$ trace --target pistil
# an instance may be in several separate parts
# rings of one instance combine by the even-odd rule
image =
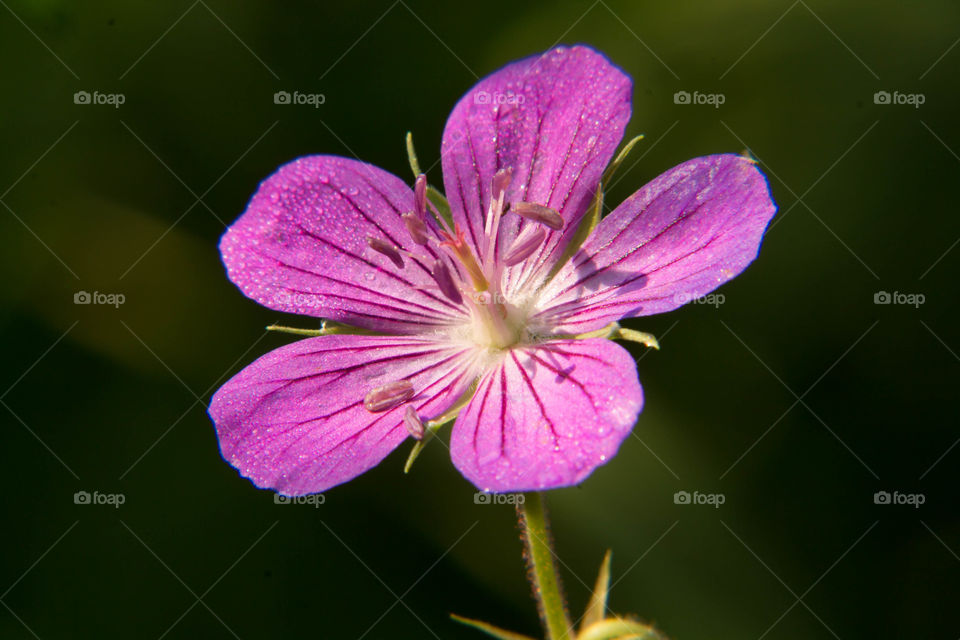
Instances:
[[[464,232],[458,228],[455,228],[455,235],[444,232],[441,234],[446,238],[441,244],[448,249],[451,253],[463,266],[471,280],[476,291],[480,292],[485,291],[489,288],[489,284],[484,273],[466,242]]]
[[[475,297],[476,304],[474,306],[475,320],[479,325],[481,335],[477,336],[479,342],[485,343],[496,349],[504,349],[517,343],[519,339],[519,330],[509,322],[509,314],[506,306],[503,302],[499,301],[489,292],[480,292]]]

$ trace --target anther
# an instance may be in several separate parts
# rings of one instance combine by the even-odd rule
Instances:
[[[368,236],[366,241],[369,247],[388,258],[401,270],[404,266],[404,262],[402,257],[397,248],[393,245],[381,239]]]
[[[415,183],[414,193],[415,211],[418,217],[423,221],[426,217],[426,194],[427,182],[426,175],[421,173],[417,177]]]
[[[538,204],[525,202],[519,202],[512,205],[510,210],[520,216],[540,223],[554,230],[562,230],[564,223],[563,219],[559,213],[552,209]]]
[[[454,282],[453,277],[447,265],[440,260],[436,260],[432,272],[433,277],[443,294],[449,299],[456,304],[462,303],[462,297],[457,287]]]
[[[409,212],[402,215],[402,218],[411,237],[416,244],[423,245],[427,245],[429,241],[428,230],[425,223],[413,212]]]
[[[367,393],[364,399],[364,405],[367,410],[374,413],[383,412],[394,408],[413,397],[414,391],[412,383],[408,380],[400,380],[377,388]]]
[[[507,167],[496,172],[492,179],[491,186],[491,199],[496,200],[500,198],[509,186],[512,178],[512,167]]]
[[[424,424],[413,405],[408,405],[405,411],[403,422],[411,436],[417,440],[422,440],[425,430]]]
[[[543,242],[546,236],[546,231],[541,225],[527,225],[520,233],[509,248],[502,257],[502,262],[507,266],[513,266],[523,261],[531,255]]]

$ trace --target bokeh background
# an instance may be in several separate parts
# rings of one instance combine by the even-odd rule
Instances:
[[[290,340],[262,329],[273,321],[309,325],[258,307],[226,280],[215,243],[265,175],[299,155],[320,152],[355,156],[409,178],[402,137],[412,129],[424,167],[434,165],[448,110],[481,75],[555,44],[584,42],[602,50],[634,78],[634,114],[627,135],[645,134],[607,198],[615,203],[664,170],[698,154],[750,150],[765,170],[780,209],[756,263],[722,290],[723,305],[699,304],[627,324],[660,336],[661,352],[635,351],[648,405],[618,457],[579,487],[550,493],[557,547],[572,609],[579,614],[605,549],[614,548],[612,609],[652,620],[672,638],[956,638],[960,633],[960,526],[957,510],[959,335],[957,324],[958,237],[960,9],[954,2],[825,2],[821,0],[647,3],[622,0],[455,3],[408,0],[357,3],[303,2],[4,0],[1,4],[0,294],[4,365],[0,374],[4,519],[0,585],[2,638],[478,638],[446,617],[451,611],[538,635],[511,506],[474,505],[474,489],[452,468],[443,445],[431,445],[408,477],[401,473],[407,445],[360,479],[328,492],[322,505],[277,505],[222,462],[204,407],[219,384],[259,355]],[[678,491],[723,494],[722,507],[675,504]],[[322,106],[274,104],[276,91],[323,94]],[[123,495],[122,506],[74,504],[77,491]],[[124,295],[123,305],[75,305],[78,291]],[[676,103],[679,91],[723,95],[721,106]],[[874,304],[878,292],[923,295],[923,304],[887,304]],[[78,92],[123,95],[123,105],[76,103]],[[874,503],[882,491],[923,497],[921,506]]]

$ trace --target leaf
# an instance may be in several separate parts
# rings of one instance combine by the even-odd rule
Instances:
[[[592,625],[603,620],[606,610],[610,579],[610,570],[612,555],[612,551],[607,549],[593,591],[585,612],[581,626],[581,633]]]
[[[603,175],[602,180],[602,184],[609,184],[610,180],[619,167],[629,154],[637,143],[644,138],[643,133],[630,140],[621,150],[613,161],[608,166]]]
[[[455,614],[451,614],[451,618],[456,621],[467,626],[474,628],[500,640],[535,640],[528,636],[505,630],[485,622],[480,621],[459,616]]]
[[[451,209],[449,203],[444,194],[434,187],[428,185],[427,190],[427,198],[433,204],[436,209],[435,214],[439,216],[438,220],[442,223],[446,223],[447,228],[452,230],[454,226]]]

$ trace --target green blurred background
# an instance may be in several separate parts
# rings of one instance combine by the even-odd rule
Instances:
[[[615,203],[667,168],[697,155],[750,150],[767,173],[780,210],[756,263],[722,290],[722,306],[697,305],[627,324],[661,336],[661,352],[635,352],[647,402],[633,438],[581,487],[550,493],[557,547],[573,610],[579,614],[605,549],[614,548],[612,608],[654,621],[672,638],[955,638],[959,636],[960,530],[956,507],[960,332],[955,319],[958,236],[960,9],[955,2],[629,2],[230,2],[4,1],[0,10],[2,153],[0,158],[3,372],[4,553],[0,565],[0,635],[4,638],[478,638],[446,617],[452,611],[537,635],[511,506],[475,505],[473,488],[454,470],[442,445],[430,446],[408,477],[401,473],[407,445],[362,478],[328,492],[323,506],[277,505],[222,462],[204,406],[220,382],[288,338],[263,332],[272,321],[309,325],[256,306],[226,280],[215,243],[263,178],[284,162],[309,152],[356,156],[408,178],[402,136],[412,129],[425,167],[437,161],[442,126],[452,105],[475,81],[509,61],[564,43],[585,42],[603,51],[634,78],[634,113],[627,135],[646,134],[608,198]],[[675,504],[677,491],[724,494],[722,507]],[[123,506],[73,504],[77,490],[124,495]],[[80,290],[123,294],[122,306],[73,304]],[[273,104],[280,91],[324,94],[320,107]],[[878,491],[924,495],[923,506],[874,504]],[[724,95],[721,107],[674,103],[677,91]],[[74,103],[77,91],[125,96],[121,106]],[[873,303],[879,291],[924,295],[923,305]],[[875,103],[879,91],[924,97],[923,105]]]

